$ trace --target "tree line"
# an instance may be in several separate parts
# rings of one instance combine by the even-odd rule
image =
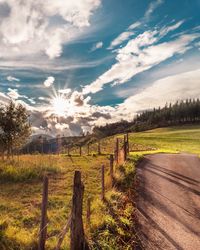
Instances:
[[[146,110],[137,115],[131,122],[128,122],[123,120],[119,122],[114,123],[105,125],[106,126],[95,127],[93,131],[97,136],[102,137],[110,136],[115,134],[127,132],[134,132],[147,130],[155,128],[162,127],[172,126],[184,124],[194,124],[200,122],[200,99],[188,99],[186,100],[178,101],[174,104],[170,103],[165,105],[162,109],[161,107],[152,109],[150,110]]]
[[[81,146],[86,144],[95,142],[104,137],[105,137],[120,133],[143,131],[155,128],[185,124],[189,124],[200,123],[200,99],[188,99],[184,101],[178,101],[173,104],[169,103],[162,108],[155,108],[151,110],[145,110],[139,114],[130,122],[124,120],[114,123],[94,128],[93,133],[85,136],[81,136],[73,138],[64,138],[59,142],[58,138],[47,140],[41,137],[28,143],[27,140],[31,134],[31,125],[29,122],[29,116],[27,110],[23,105],[10,102],[9,104],[0,106],[0,152],[3,158],[6,153],[8,157],[12,156],[14,152],[29,153],[35,152],[37,151],[41,153],[57,152],[59,146],[66,148],[68,147]]]

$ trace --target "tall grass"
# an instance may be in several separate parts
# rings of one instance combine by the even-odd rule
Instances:
[[[23,159],[21,156],[21,160],[15,158],[12,160],[1,161],[0,164],[0,183],[5,183],[9,182],[13,183],[20,182],[26,182],[42,180],[42,177],[46,174],[51,175],[59,173],[61,173],[61,169],[59,166],[53,165],[51,160],[48,160],[44,158],[43,160],[39,160],[39,156],[38,155],[36,160],[33,160],[34,158],[30,156],[25,156]]]

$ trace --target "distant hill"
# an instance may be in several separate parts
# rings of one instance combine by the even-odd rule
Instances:
[[[22,153],[56,153],[62,149],[66,148],[65,149],[73,147],[81,146],[91,142],[91,143],[95,141],[95,139],[92,135],[82,136],[59,137],[52,137],[45,134],[41,134],[39,135],[34,135],[28,142],[21,150]]]
[[[200,124],[200,99],[194,100],[188,99],[188,100],[177,102],[174,104],[167,104],[162,108],[154,108],[151,110],[147,110],[139,114],[130,122],[126,121],[122,121],[94,128],[93,134],[85,136],[61,137],[54,138],[48,135],[43,134],[39,135],[34,135],[28,143],[23,147],[22,152],[25,153],[32,153],[36,152],[41,153],[54,153],[58,152],[61,148],[65,149],[73,147],[82,146],[88,143],[91,143],[103,138],[117,134],[129,132],[136,132],[148,130],[152,129],[157,128],[181,125],[188,124]]]
[[[184,101],[180,101],[173,104],[167,104],[162,108],[152,108],[154,109],[144,111],[137,115],[131,122],[123,121],[118,122],[94,128],[94,135],[101,137],[104,137],[113,135],[126,132],[136,132],[148,130],[161,127],[165,127],[178,125],[189,124],[200,124],[200,99],[189,99]]]

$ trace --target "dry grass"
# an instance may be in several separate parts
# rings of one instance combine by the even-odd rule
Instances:
[[[40,217],[40,210],[42,186],[42,178],[43,174],[47,174],[50,180],[49,189],[49,195],[48,218],[49,218],[47,248],[53,249],[57,241],[57,236],[67,220],[71,208],[72,186],[74,171],[81,170],[85,189],[85,201],[88,196],[94,199],[99,199],[101,190],[100,178],[101,174],[100,171],[102,162],[108,167],[108,159],[104,156],[71,157],[61,156],[45,156],[37,155],[35,156],[20,156],[20,160],[16,159],[14,161],[1,163],[0,172],[1,179],[0,188],[0,224],[2,228],[0,236],[0,249],[33,249],[36,244]],[[66,237],[64,244],[66,247],[68,244],[68,238]],[[85,215],[85,202],[84,203],[84,217]],[[6,167],[6,171],[2,170]],[[6,179],[2,178],[6,175]]]

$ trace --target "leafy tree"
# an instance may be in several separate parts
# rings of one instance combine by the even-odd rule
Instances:
[[[31,131],[29,122],[28,121],[28,114],[26,108],[20,104],[15,104],[12,100],[10,103],[6,105],[2,105],[0,108],[0,145],[3,156],[6,150],[8,158],[11,154],[13,155],[14,150],[20,147],[26,140],[30,135]]]

